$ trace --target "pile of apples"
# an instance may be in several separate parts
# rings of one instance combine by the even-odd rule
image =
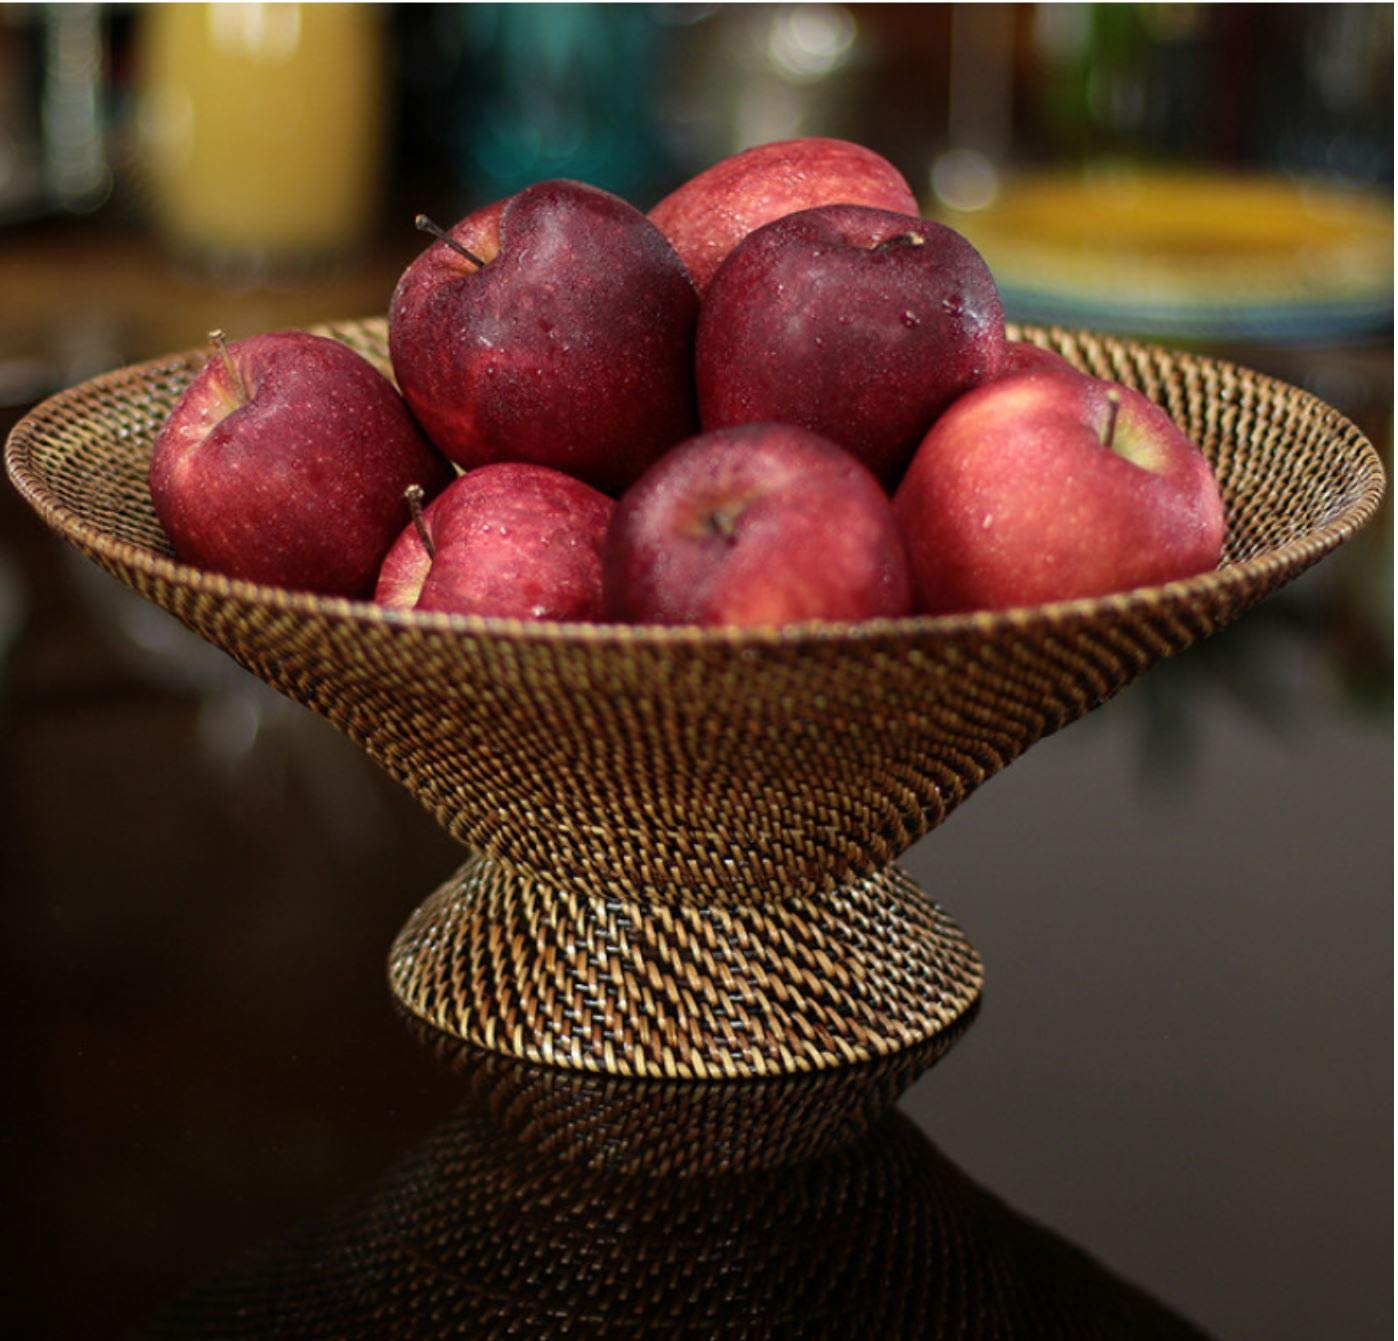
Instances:
[[[527,619],[761,626],[1001,608],[1099,594],[1186,577],[1218,565],[1224,536],[1223,506],[1208,463],[1161,409],[1133,390],[1083,375],[1051,352],[1006,340],[1001,299],[983,258],[951,228],[923,220],[904,178],[873,151],[840,140],[800,139],[756,147],[710,167],[644,214],[612,194],[572,181],[545,181],[473,213],[437,238],[405,271],[390,301],[389,346],[398,388],[342,343],[294,331],[217,344],[155,442],[149,483],[157,515],[181,560],[234,577],[397,607]]]

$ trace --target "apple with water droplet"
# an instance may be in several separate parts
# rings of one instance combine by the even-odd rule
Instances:
[[[695,346],[701,424],[706,430],[749,422],[779,421],[804,427],[849,449],[886,483],[894,481],[937,415],[959,395],[995,373],[1000,364],[1005,339],[1002,303],[990,272],[974,246],[948,227],[909,216],[859,206],[831,205],[787,215],[750,234],[728,256],[706,291]]]
[[[615,618],[645,623],[747,626],[778,626],[806,620],[860,620],[903,615],[910,609],[910,587],[903,547],[887,495],[869,471],[842,448],[799,427],[770,423],[739,426],[699,435],[663,456],[619,501],[607,540],[605,582],[609,610]]]
[[[225,344],[216,331],[214,354],[174,407],[153,446],[148,484],[156,514],[180,560],[236,578],[328,595],[369,596],[381,562],[403,525],[403,490],[415,484],[432,497],[454,477],[450,466],[423,438],[393,385],[364,359],[336,340],[285,330]]]
[[[531,620],[597,620],[603,614],[602,551],[614,507],[613,500],[573,477],[543,466],[506,462],[482,467],[462,475],[423,510],[415,497],[407,500],[414,514],[384,561],[374,598],[387,607]]]
[[[1042,368],[991,382],[962,397],[936,423],[918,449],[894,497],[894,510],[906,542],[919,609],[931,614],[997,609],[1113,593],[1196,575],[1218,566],[1226,529],[1223,502],[1207,459],[1161,408],[1135,390],[1072,372]]]
[[[660,231],[632,206],[607,192],[575,182],[550,180],[472,213],[427,248],[405,271],[390,299],[389,344],[395,373],[405,398],[435,444],[466,470],[494,462],[521,461],[563,470],[607,491],[619,491],[666,449],[696,430],[692,348],[699,299],[682,263]]]

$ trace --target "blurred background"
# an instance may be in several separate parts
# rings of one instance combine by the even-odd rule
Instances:
[[[1389,5],[0,5],[0,431],[47,394],[101,371],[205,340],[383,311],[399,271],[418,250],[417,211],[446,222],[539,178],[568,176],[608,187],[644,209],[712,160],[764,140],[819,133],[858,140],[890,158],[925,204],[982,247],[1015,319],[1096,327],[1220,355],[1308,389],[1355,420],[1391,462],[1393,11]],[[1072,731],[1043,744],[910,855],[911,870],[965,925],[990,968],[986,1008],[968,1039],[909,1096],[908,1110],[967,1173],[1220,1335],[1387,1337],[1392,1319],[1392,544],[1388,510],[1370,531],[1229,631],[1160,669]],[[456,848],[345,741],[62,548],[5,486],[0,492],[0,942],[11,1116],[0,1139],[21,1227],[6,1335],[90,1336],[116,1333],[195,1277],[329,1204],[446,1116],[456,1091],[391,1016],[382,959],[405,914],[455,864]]]

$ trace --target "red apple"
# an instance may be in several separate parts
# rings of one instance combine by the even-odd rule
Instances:
[[[395,374],[411,409],[440,449],[468,470],[492,462],[521,461],[561,469],[611,492],[624,487],[663,451],[695,430],[692,355],[698,298],[681,262],[658,229],[633,207],[609,193],[572,181],[543,182],[468,216],[451,230],[450,239],[476,259],[469,259],[445,240],[435,241],[404,273],[390,302],[389,339]]]
[[[545,467],[510,463],[481,467],[458,478],[402,532],[383,564],[374,599],[388,607],[537,620],[594,620],[602,618],[602,549],[615,504],[611,499],[573,477]]]
[[[1025,341],[1006,341],[1000,364],[994,376],[998,379],[1017,375],[1026,372],[1051,372],[1076,376],[1086,375],[1061,356],[1052,351]]]
[[[706,292],[695,349],[701,421],[705,430],[742,423],[773,420],[807,427],[850,450],[885,481],[894,480],[938,414],[961,394],[995,372],[1003,355],[1004,319],[998,291],[987,267],[971,244],[946,226],[880,210],[838,204],[789,215],[750,234],[728,257]]]
[[[674,449],[638,480],[619,502],[607,542],[605,580],[609,612],[621,619],[645,623],[768,626],[807,620],[859,620],[907,613],[911,597],[905,557],[888,498],[869,471],[840,447],[791,424],[752,424],[703,434]]]
[[[648,215],[673,244],[702,294],[728,253],[751,231],[788,214],[828,204],[857,204],[915,216],[920,208],[905,179],[885,158],[861,146],[837,139],[811,137],[764,144],[744,151],[707,168],[659,202]]]
[[[1224,508],[1209,463],[1164,411],[1134,390],[1084,376],[1038,371],[995,381],[966,395],[940,418],[920,445],[893,503],[906,543],[920,609],[932,613],[1006,608],[1109,593],[1186,577],[1217,567],[1225,534]]]
[[[452,478],[451,467],[425,442],[392,384],[344,343],[296,331],[259,335],[225,346],[215,333],[216,352],[176,404],[154,444],[148,480],[156,514],[180,560],[232,577],[330,595],[367,596],[382,560],[402,526],[404,489],[415,483],[432,496]]]

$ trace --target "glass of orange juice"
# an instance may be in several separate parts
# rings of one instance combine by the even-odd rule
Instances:
[[[257,274],[300,269],[340,258],[363,241],[375,217],[384,148],[385,48],[379,7],[353,4],[157,4],[139,9],[137,139],[155,225],[174,250],[223,270]]]

